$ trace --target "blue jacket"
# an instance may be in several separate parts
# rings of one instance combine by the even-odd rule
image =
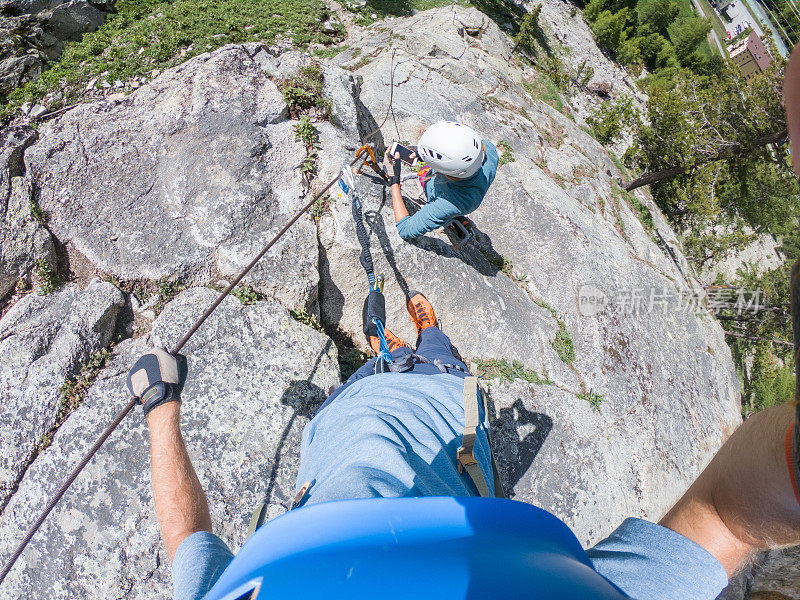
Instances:
[[[413,215],[405,218],[397,223],[398,234],[404,239],[411,239],[441,227],[453,217],[471,213],[479,207],[496,174],[499,158],[495,145],[484,139],[485,155],[482,168],[471,177],[463,180],[452,180],[438,174],[426,181],[425,192],[429,202]]]

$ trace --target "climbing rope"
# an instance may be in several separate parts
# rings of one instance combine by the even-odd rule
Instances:
[[[115,417],[52,497],[42,512],[27,532],[23,539],[0,572],[0,585],[2,583],[19,557],[47,517],[71,485],[112,433],[139,401],[133,398]],[[320,191],[312,197],[266,245],[238,275],[199,318],[171,350],[171,354],[178,354],[193,335],[221,303],[260,260],[300,217],[340,179],[341,174],[332,180]],[[356,172],[360,172],[364,164],[368,163],[377,172],[385,175],[375,161],[374,153],[369,146],[362,146],[347,168],[350,172],[359,159],[364,159]],[[371,256],[367,245],[367,254],[371,267]],[[362,249],[362,266],[364,255]]]

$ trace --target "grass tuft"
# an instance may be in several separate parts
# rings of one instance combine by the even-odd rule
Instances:
[[[515,161],[513,154],[513,151],[509,143],[503,140],[496,144],[497,148],[501,150],[502,152],[499,159],[498,167]]]
[[[502,382],[510,382],[516,379],[521,379],[530,383],[538,385],[553,385],[553,382],[545,377],[541,377],[536,371],[525,368],[523,364],[519,361],[514,361],[510,363],[505,359],[478,359],[477,362],[476,376],[489,380],[497,378]]]
[[[572,364],[575,359],[575,350],[573,341],[563,322],[559,322],[559,329],[557,330],[555,339],[551,343],[551,345],[557,353],[560,359],[566,364]]]
[[[604,399],[604,396],[596,393],[592,389],[588,392],[577,393],[578,398],[588,401],[591,406],[596,412],[600,413],[600,407]]]
[[[38,295],[47,295],[55,291],[63,282],[56,271],[52,269],[49,262],[43,258],[38,258],[34,260],[34,271],[39,284]]]

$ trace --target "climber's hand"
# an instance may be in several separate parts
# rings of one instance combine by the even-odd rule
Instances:
[[[155,348],[150,352],[143,355],[135,364],[128,373],[127,384],[130,393],[142,404],[145,417],[154,408],[168,402],[179,401],[188,373],[188,367],[186,357],[180,354],[172,355],[164,348]]]
[[[401,173],[401,167],[402,163],[399,152],[395,153],[394,157],[391,156],[387,150],[385,154],[385,162],[388,166],[387,171],[393,174],[389,178],[389,185],[391,186],[396,184],[400,185]]]

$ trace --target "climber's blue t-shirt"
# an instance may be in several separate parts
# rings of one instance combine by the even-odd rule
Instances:
[[[474,496],[478,493],[466,474],[459,474],[455,457],[464,425],[463,378],[448,374],[427,375],[408,373],[384,373],[366,377],[353,383],[321,410],[304,429],[297,485],[298,490],[307,480],[313,482],[302,505],[345,499],[422,496]],[[628,519],[610,536],[587,552],[596,570],[633,598],[644,600],[713,600],[727,583],[727,576],[720,563],[701,547],[675,532],[640,519]],[[200,532],[187,537],[178,549],[172,566],[175,600],[198,600],[204,596],[232,560],[233,555],[224,542],[211,533]],[[484,414],[481,409],[481,421],[474,452],[489,487],[494,488]]]
[[[411,239],[441,227],[454,217],[471,213],[479,207],[497,172],[499,157],[495,145],[484,139],[485,155],[482,167],[471,177],[461,180],[451,180],[440,174],[428,179],[425,185],[427,204],[414,214],[397,222],[398,233],[404,239]]]

